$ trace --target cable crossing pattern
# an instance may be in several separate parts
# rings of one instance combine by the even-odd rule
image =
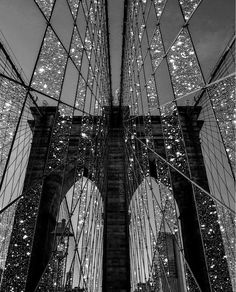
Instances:
[[[120,86],[117,105],[112,98],[111,54],[109,33],[108,0],[35,0],[32,5],[41,19],[43,32],[40,36],[30,74],[25,74],[5,39],[1,36],[0,49],[0,291],[53,291],[57,292],[104,291],[191,291],[232,291],[236,285],[235,267],[235,197],[234,193],[235,173],[235,54],[235,35],[230,41],[210,74],[205,72],[198,43],[193,29],[199,14],[207,4],[206,0],[187,1],[183,0],[124,0],[124,12]]]

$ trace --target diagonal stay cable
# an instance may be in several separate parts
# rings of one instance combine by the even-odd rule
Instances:
[[[209,192],[202,188],[202,187],[187,176],[184,174],[174,166],[170,163],[164,158],[152,149],[138,138],[139,137],[134,136],[136,140],[140,142],[140,143],[146,147],[156,156],[165,163],[169,165],[170,167],[181,175],[187,180],[207,195],[212,199],[215,201],[216,201],[221,205],[233,213],[236,214],[236,211],[233,210],[229,207],[223,203],[218,199],[211,195]],[[132,134],[127,128],[125,128],[128,132]]]
[[[227,79],[232,77],[236,76],[236,72],[235,72],[228,75],[210,83],[192,91],[182,96],[176,98],[175,101],[179,101],[198,92],[203,91],[202,93],[204,93],[206,89],[210,87]],[[169,104],[173,102],[172,100],[162,104],[161,107],[167,106]],[[134,119],[138,118],[138,116],[135,116],[126,120],[124,121],[130,121]],[[150,109],[150,112],[158,110],[161,110],[158,108],[154,108]]]
[[[59,103],[67,106],[71,108],[79,111],[90,116],[92,116],[91,114],[83,110],[79,109],[79,108],[65,102],[61,100],[59,101],[58,99],[48,95],[48,94],[42,92],[34,88],[24,84],[1,73],[0,72],[0,77],[3,77],[17,84],[18,84],[32,92],[35,92],[44,96],[54,101],[59,102]]]

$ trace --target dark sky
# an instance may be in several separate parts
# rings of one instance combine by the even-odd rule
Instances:
[[[5,36],[16,57],[27,76],[30,77],[45,26],[45,22],[37,8],[33,0],[0,0],[0,29]],[[234,29],[234,0],[203,0],[197,12],[194,16],[190,23],[190,28],[204,74],[206,78],[235,30]],[[123,10],[123,0],[108,0],[109,10],[111,59],[112,73],[113,93],[119,87],[120,77],[121,53]],[[179,10],[176,8],[177,0],[169,0],[167,3],[167,8],[162,21],[163,33],[167,45],[171,42],[181,27],[182,23]],[[64,30],[66,33],[67,21],[64,16],[61,22],[64,26]]]

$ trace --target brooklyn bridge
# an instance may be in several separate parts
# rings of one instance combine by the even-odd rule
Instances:
[[[0,292],[7,292],[188,292],[236,292],[235,215],[235,62],[234,1],[206,0],[9,0],[1,0],[0,5]]]

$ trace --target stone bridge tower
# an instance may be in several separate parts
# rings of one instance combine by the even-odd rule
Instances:
[[[68,147],[68,154],[64,164],[51,174],[49,170],[45,176],[45,170],[49,149],[49,142],[55,116],[58,110],[54,107],[43,107],[44,117],[40,116],[35,108],[31,108],[35,121],[29,121],[34,131],[31,152],[25,182],[24,189],[30,189],[33,185],[37,185],[34,192],[27,192],[20,201],[17,208],[6,266],[3,278],[3,286],[9,291],[7,287],[11,287],[11,276],[20,276],[19,287],[25,283],[25,291],[30,292],[34,291],[46,267],[54,247],[53,238],[53,232],[56,226],[56,220],[62,198],[74,183],[73,176],[77,164],[76,157],[77,145],[81,137],[81,117],[75,117],[72,123]],[[106,124],[108,132],[104,160],[99,160],[104,171],[103,178],[106,182],[105,187],[100,190],[104,205],[104,216],[103,291],[125,292],[130,291],[129,232],[129,224],[127,186],[128,180],[127,171],[127,159],[125,152],[124,128],[122,119],[123,113],[127,108],[114,107],[106,110]],[[202,290],[206,292],[210,291],[209,277],[204,245],[199,225],[197,204],[205,203],[207,213],[214,209],[214,205],[210,198],[199,194],[199,198],[196,200],[191,182],[171,168],[170,175],[175,199],[178,205],[184,252],[187,262]],[[178,107],[192,179],[207,190],[209,189],[198,135],[203,123],[197,119],[201,108]],[[27,265],[27,274],[22,274],[18,263],[11,264],[15,254],[19,248],[27,250],[29,243],[27,238],[20,238],[18,231],[21,227],[24,220],[31,220],[29,226],[34,229],[34,237],[30,240],[32,248],[28,255],[20,265]],[[162,135],[159,116],[151,116],[151,125],[154,139],[155,151],[165,159],[165,147]],[[150,151],[149,160],[150,176],[156,179],[158,175],[154,166],[158,162]],[[87,147],[83,165],[78,166],[84,169],[84,175],[88,174],[86,162],[92,154],[91,149]],[[215,230],[215,236],[212,240],[216,239],[222,242],[216,214],[213,219]],[[137,135],[141,141],[145,142],[144,127],[141,122],[137,127]],[[218,252],[219,264],[227,270],[227,261],[222,262],[224,251],[223,246]],[[135,175],[141,184],[142,177],[138,171]],[[173,286],[174,291],[181,291],[177,283],[177,286]],[[100,181],[96,178],[94,182],[100,188]],[[41,194],[37,200],[33,199],[37,196],[37,192]],[[138,185],[134,185],[134,192]]]

